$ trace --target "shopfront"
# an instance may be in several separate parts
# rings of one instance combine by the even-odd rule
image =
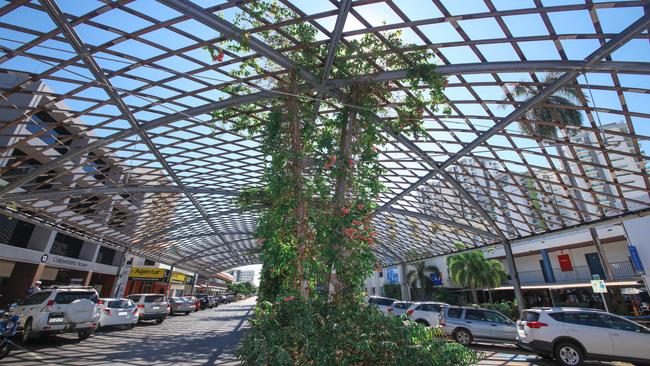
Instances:
[[[170,296],[174,297],[187,295],[191,295],[193,287],[194,279],[194,275],[180,272],[174,270],[172,273],[170,288]]]
[[[167,280],[169,271],[163,268],[149,267],[132,267],[129,273],[129,279],[126,286],[125,295],[141,293],[154,293],[165,294],[167,293],[168,285]]]

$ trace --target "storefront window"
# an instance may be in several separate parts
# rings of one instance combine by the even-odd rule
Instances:
[[[96,262],[99,263],[107,265],[112,265],[116,251],[113,249],[106,247],[102,246],[99,251],[97,257]]]
[[[34,229],[34,225],[23,221],[8,217],[4,215],[0,215],[0,243],[18,247],[25,248]]]
[[[146,281],[148,282],[143,282],[141,289],[141,292],[144,293],[151,293],[153,289],[153,282]]]
[[[73,258],[78,258],[84,241],[61,233],[57,233],[52,248],[50,252],[53,254]]]

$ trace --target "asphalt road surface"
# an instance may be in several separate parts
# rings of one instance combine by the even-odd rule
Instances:
[[[170,317],[161,324],[145,323],[130,330],[101,330],[93,337],[85,341],[78,341],[76,334],[53,336],[35,340],[29,344],[13,350],[8,357],[0,361],[0,364],[25,366],[38,365],[164,365],[239,365],[233,351],[239,342],[247,325],[246,319],[252,314],[255,298],[189,314]],[[542,359],[535,354],[506,345],[477,344],[471,347],[475,350],[482,353],[484,358],[478,363],[482,366],[534,366],[551,366],[556,364]],[[629,365],[622,363],[596,363],[586,363],[591,366],[614,365],[618,366]]]
[[[252,314],[252,308],[255,303],[255,298],[250,298],[239,302],[221,305],[214,309],[208,309],[186,315],[170,316],[160,325],[148,321],[130,330],[114,330],[98,331],[95,336],[85,341],[78,341],[76,334],[52,336],[31,341],[28,345],[13,349],[8,357],[0,361],[4,365],[18,365],[22,366],[39,365],[173,365],[238,365],[234,351],[247,325],[247,317]]]

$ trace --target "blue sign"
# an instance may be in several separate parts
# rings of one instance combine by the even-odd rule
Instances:
[[[628,248],[630,255],[631,260],[636,273],[645,273],[644,268],[637,251],[636,246],[630,245]]]
[[[434,272],[430,273],[430,278],[434,286],[435,285],[441,285],[443,284],[442,277],[441,273],[437,272]]]
[[[385,271],[386,275],[386,283],[391,284],[398,284],[399,282],[399,274],[397,268],[398,267],[390,267],[385,269],[387,270]]]

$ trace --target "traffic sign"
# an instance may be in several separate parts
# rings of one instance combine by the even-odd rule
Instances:
[[[602,280],[592,280],[591,283],[594,293],[607,293],[607,289],[604,281]]]

